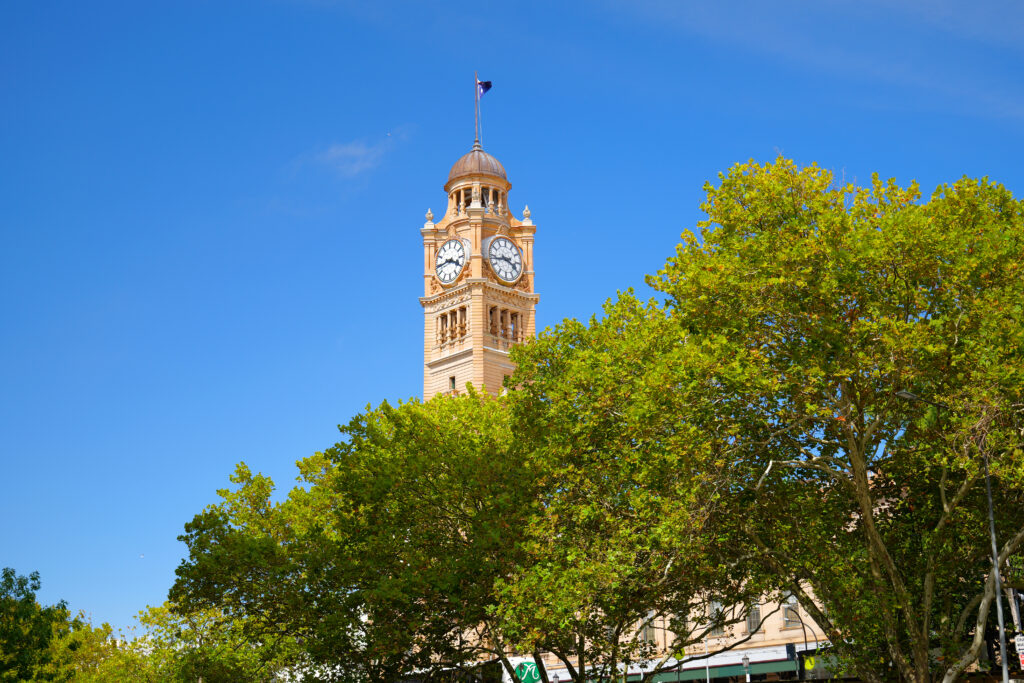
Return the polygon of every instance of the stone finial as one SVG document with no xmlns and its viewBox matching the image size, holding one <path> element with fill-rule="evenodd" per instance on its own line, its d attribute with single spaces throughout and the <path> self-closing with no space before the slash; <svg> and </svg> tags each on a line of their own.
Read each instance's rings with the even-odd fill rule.
<svg viewBox="0 0 1024 683">
<path fill-rule="evenodd" d="M 523 212 L 524 219 L 523 220 L 523 224 L 533 224 L 530 218 L 531 212 L 527 204 Z"/>
<path fill-rule="evenodd" d="M 433 222 L 434 216 L 431 209 L 429 207 L 425 215 L 425 217 L 427 222 Z"/>
</svg>

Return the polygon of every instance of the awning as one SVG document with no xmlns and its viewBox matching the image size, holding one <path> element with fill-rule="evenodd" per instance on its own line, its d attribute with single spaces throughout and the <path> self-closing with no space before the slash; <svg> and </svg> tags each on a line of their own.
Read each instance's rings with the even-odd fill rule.
<svg viewBox="0 0 1024 683">
<path fill-rule="evenodd" d="M 787 649 L 785 645 L 775 645 L 731 650 L 712 654 L 706 660 L 689 658 L 680 662 L 669 660 L 666 669 L 650 678 L 651 683 L 673 683 L 677 681 L 694 681 L 705 680 L 709 673 L 711 678 L 734 676 L 742 676 L 746 673 L 741 660 L 746 655 L 750 661 L 750 674 L 760 674 L 786 672 L 797 673 L 800 660 L 787 659 Z M 653 661 L 630 664 L 627 678 L 631 683 L 642 679 L 643 674 L 651 670 L 654 665 Z M 563 667 L 548 667 L 548 681 L 556 680 L 563 682 L 570 680 L 568 673 Z M 805 648 L 804 643 L 799 643 L 794 648 L 797 653 L 816 650 L 812 647 Z M 815 670 L 825 670 L 826 665 L 823 658 L 819 657 Z"/>
<path fill-rule="evenodd" d="M 709 672 L 711 678 L 731 676 L 743 676 L 746 672 L 742 664 L 720 666 L 712 666 L 707 669 L 703 668 L 697 669 L 687 669 L 680 671 L 661 672 L 652 678 L 653 683 L 673 683 L 677 681 L 705 680 Z M 773 673 L 786 671 L 796 672 L 797 662 L 790 660 L 767 662 L 751 662 L 750 667 L 750 674 L 756 674 Z"/>
</svg>

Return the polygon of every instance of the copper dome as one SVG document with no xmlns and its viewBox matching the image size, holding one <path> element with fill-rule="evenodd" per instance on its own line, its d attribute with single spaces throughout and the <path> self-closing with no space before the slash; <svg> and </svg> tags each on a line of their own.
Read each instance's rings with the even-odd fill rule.
<svg viewBox="0 0 1024 683">
<path fill-rule="evenodd" d="M 457 178 L 472 175 L 485 175 L 494 176 L 507 181 L 505 169 L 497 159 L 482 150 L 479 142 L 475 142 L 472 150 L 455 162 L 449 174 L 449 183 Z"/>
</svg>

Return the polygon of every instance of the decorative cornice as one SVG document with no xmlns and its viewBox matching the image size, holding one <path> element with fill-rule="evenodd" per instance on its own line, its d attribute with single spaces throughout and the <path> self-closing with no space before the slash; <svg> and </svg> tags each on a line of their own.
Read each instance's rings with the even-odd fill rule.
<svg viewBox="0 0 1024 683">
<path fill-rule="evenodd" d="M 436 295 L 421 297 L 420 302 L 424 307 L 444 302 L 447 304 L 468 302 L 470 299 L 470 290 L 466 287 L 461 287 L 456 289 L 444 291 Z"/>
<path fill-rule="evenodd" d="M 484 350 L 493 352 L 501 354 L 507 356 L 511 353 L 507 350 L 504 350 L 484 345 L 483 348 Z"/>
<path fill-rule="evenodd" d="M 469 347 L 457 352 L 424 362 L 428 368 L 433 369 L 455 362 L 461 361 L 468 357 L 471 357 L 473 353 L 473 347 Z"/>
<path fill-rule="evenodd" d="M 504 286 L 485 278 L 465 278 L 462 286 L 442 291 L 436 294 L 419 298 L 423 307 L 441 304 L 446 305 L 471 301 L 471 291 L 478 290 L 482 284 L 483 293 L 488 299 L 524 308 L 537 303 L 540 298 L 539 294 L 524 289 Z M 431 280 L 436 283 L 436 278 Z"/>
</svg>

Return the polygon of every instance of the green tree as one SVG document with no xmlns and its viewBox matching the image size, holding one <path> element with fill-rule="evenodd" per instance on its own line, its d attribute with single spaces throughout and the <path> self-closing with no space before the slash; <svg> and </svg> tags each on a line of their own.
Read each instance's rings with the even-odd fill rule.
<svg viewBox="0 0 1024 683">
<path fill-rule="evenodd" d="M 699 349 L 679 345 L 674 322 L 654 303 L 642 304 L 627 292 L 605 308 L 604 316 L 585 325 L 571 319 L 515 351 L 517 391 L 510 393 L 517 434 L 528 446 L 527 467 L 540 485 L 518 570 L 504 582 L 500 611 L 515 629 L 517 647 L 552 652 L 561 659 L 575 681 L 614 677 L 622 665 L 646 662 L 645 681 L 690 652 L 714 630 L 728 628 L 745 620 L 749 607 L 772 588 L 736 541 L 739 531 L 733 511 L 726 506 L 732 484 L 717 442 L 706 429 L 714 420 L 714 402 L 682 401 L 671 386 L 695 381 L 704 369 Z M 652 642 L 653 626 L 666 623 L 667 649 L 661 652 Z"/>
<path fill-rule="evenodd" d="M 134 640 L 133 649 L 148 661 L 150 669 L 160 674 L 159 679 L 187 682 L 201 680 L 205 683 L 227 683 L 233 681 L 271 681 L 284 669 L 290 642 L 275 642 L 272 648 L 260 641 L 251 639 L 242 620 L 227 618 L 217 609 L 187 611 L 177 610 L 171 602 L 160 606 L 149 607 L 137 617 L 146 634 Z"/>
<path fill-rule="evenodd" d="M 473 668 L 483 659 L 500 659 L 510 673 L 505 636 L 496 612 L 495 579 L 508 573 L 517 556 L 517 544 L 532 503 L 533 484 L 520 453 L 522 442 L 513 434 L 504 401 L 471 392 L 467 396 L 369 409 L 341 429 L 345 440 L 299 463 L 302 483 L 282 503 L 272 502 L 273 482 L 240 466 L 234 478 L 238 488 L 221 492 L 223 502 L 207 510 L 185 528 L 191 557 L 179 568 L 173 597 L 188 609 L 214 606 L 255 626 L 255 639 L 285 633 L 300 639 L 311 662 L 304 675 L 323 680 L 390 680 L 414 670 L 427 674 L 445 669 Z"/>
<path fill-rule="evenodd" d="M 128 681 L 139 683 L 161 683 L 170 681 L 214 683 L 240 681 L 273 681 L 289 662 L 280 651 L 268 653 L 260 643 L 250 640 L 237 621 L 227 619 L 216 609 L 179 614 L 169 602 L 159 606 L 150 606 L 135 617 L 141 630 L 115 636 L 109 624 L 94 628 L 81 617 L 75 628 L 55 643 L 55 661 L 64 677 L 59 679 L 85 682 Z"/>
<path fill-rule="evenodd" d="M 36 601 L 35 593 L 40 587 L 38 572 L 27 577 L 16 575 L 13 569 L 4 569 L 0 586 L 0 681 L 161 681 L 172 679 L 149 664 L 145 657 L 153 651 L 151 644 L 139 649 L 122 635 L 116 638 L 110 625 L 92 626 L 83 612 L 72 617 L 64 601 L 46 608 Z"/>
<path fill-rule="evenodd" d="M 964 179 L 921 202 L 918 189 L 874 180 L 870 188 L 836 186 L 830 172 L 780 159 L 773 163 L 737 165 L 715 186 L 709 185 L 701 237 L 686 233 L 677 253 L 649 284 L 668 296 L 663 313 L 620 327 L 621 339 L 609 345 L 608 357 L 631 353 L 637 338 L 662 337 L 656 357 L 638 359 L 635 382 L 653 397 L 648 412 L 627 413 L 607 438 L 625 443 L 630 430 L 654 429 L 645 439 L 663 442 L 705 468 L 720 467 L 723 486 L 709 492 L 737 523 L 723 540 L 757 556 L 761 571 L 798 596 L 801 604 L 830 635 L 834 651 L 865 680 L 954 681 L 981 651 L 995 593 L 986 533 L 980 453 L 990 455 L 997 499 L 1001 561 L 1019 551 L 1024 535 L 1021 411 L 1024 404 L 1024 211 L 1007 190 L 989 181 Z M 617 388 L 598 385 L 575 398 L 598 408 Z M 547 361 L 542 354 L 526 363 L 516 382 L 526 383 Z M 931 404 L 903 401 L 901 390 L 927 399 Z M 590 342 L 567 335 L 563 342 L 575 348 Z"/>
<path fill-rule="evenodd" d="M 41 606 L 36 599 L 36 593 L 41 585 L 38 572 L 34 572 L 28 576 L 18 575 L 13 568 L 4 568 L 0 574 L 0 681 L 55 680 L 45 670 L 51 659 L 51 641 L 64 630 L 68 628 L 70 614 L 64 601 L 51 606 Z"/>
<path fill-rule="evenodd" d="M 109 660 L 118 655 L 118 643 L 109 624 L 93 627 L 84 613 L 80 612 L 74 617 L 63 624 L 56 625 L 53 637 L 50 642 L 48 661 L 40 667 L 34 680 L 77 681 L 126 679 L 122 677 L 96 677 L 100 671 L 109 668 Z"/>
</svg>

